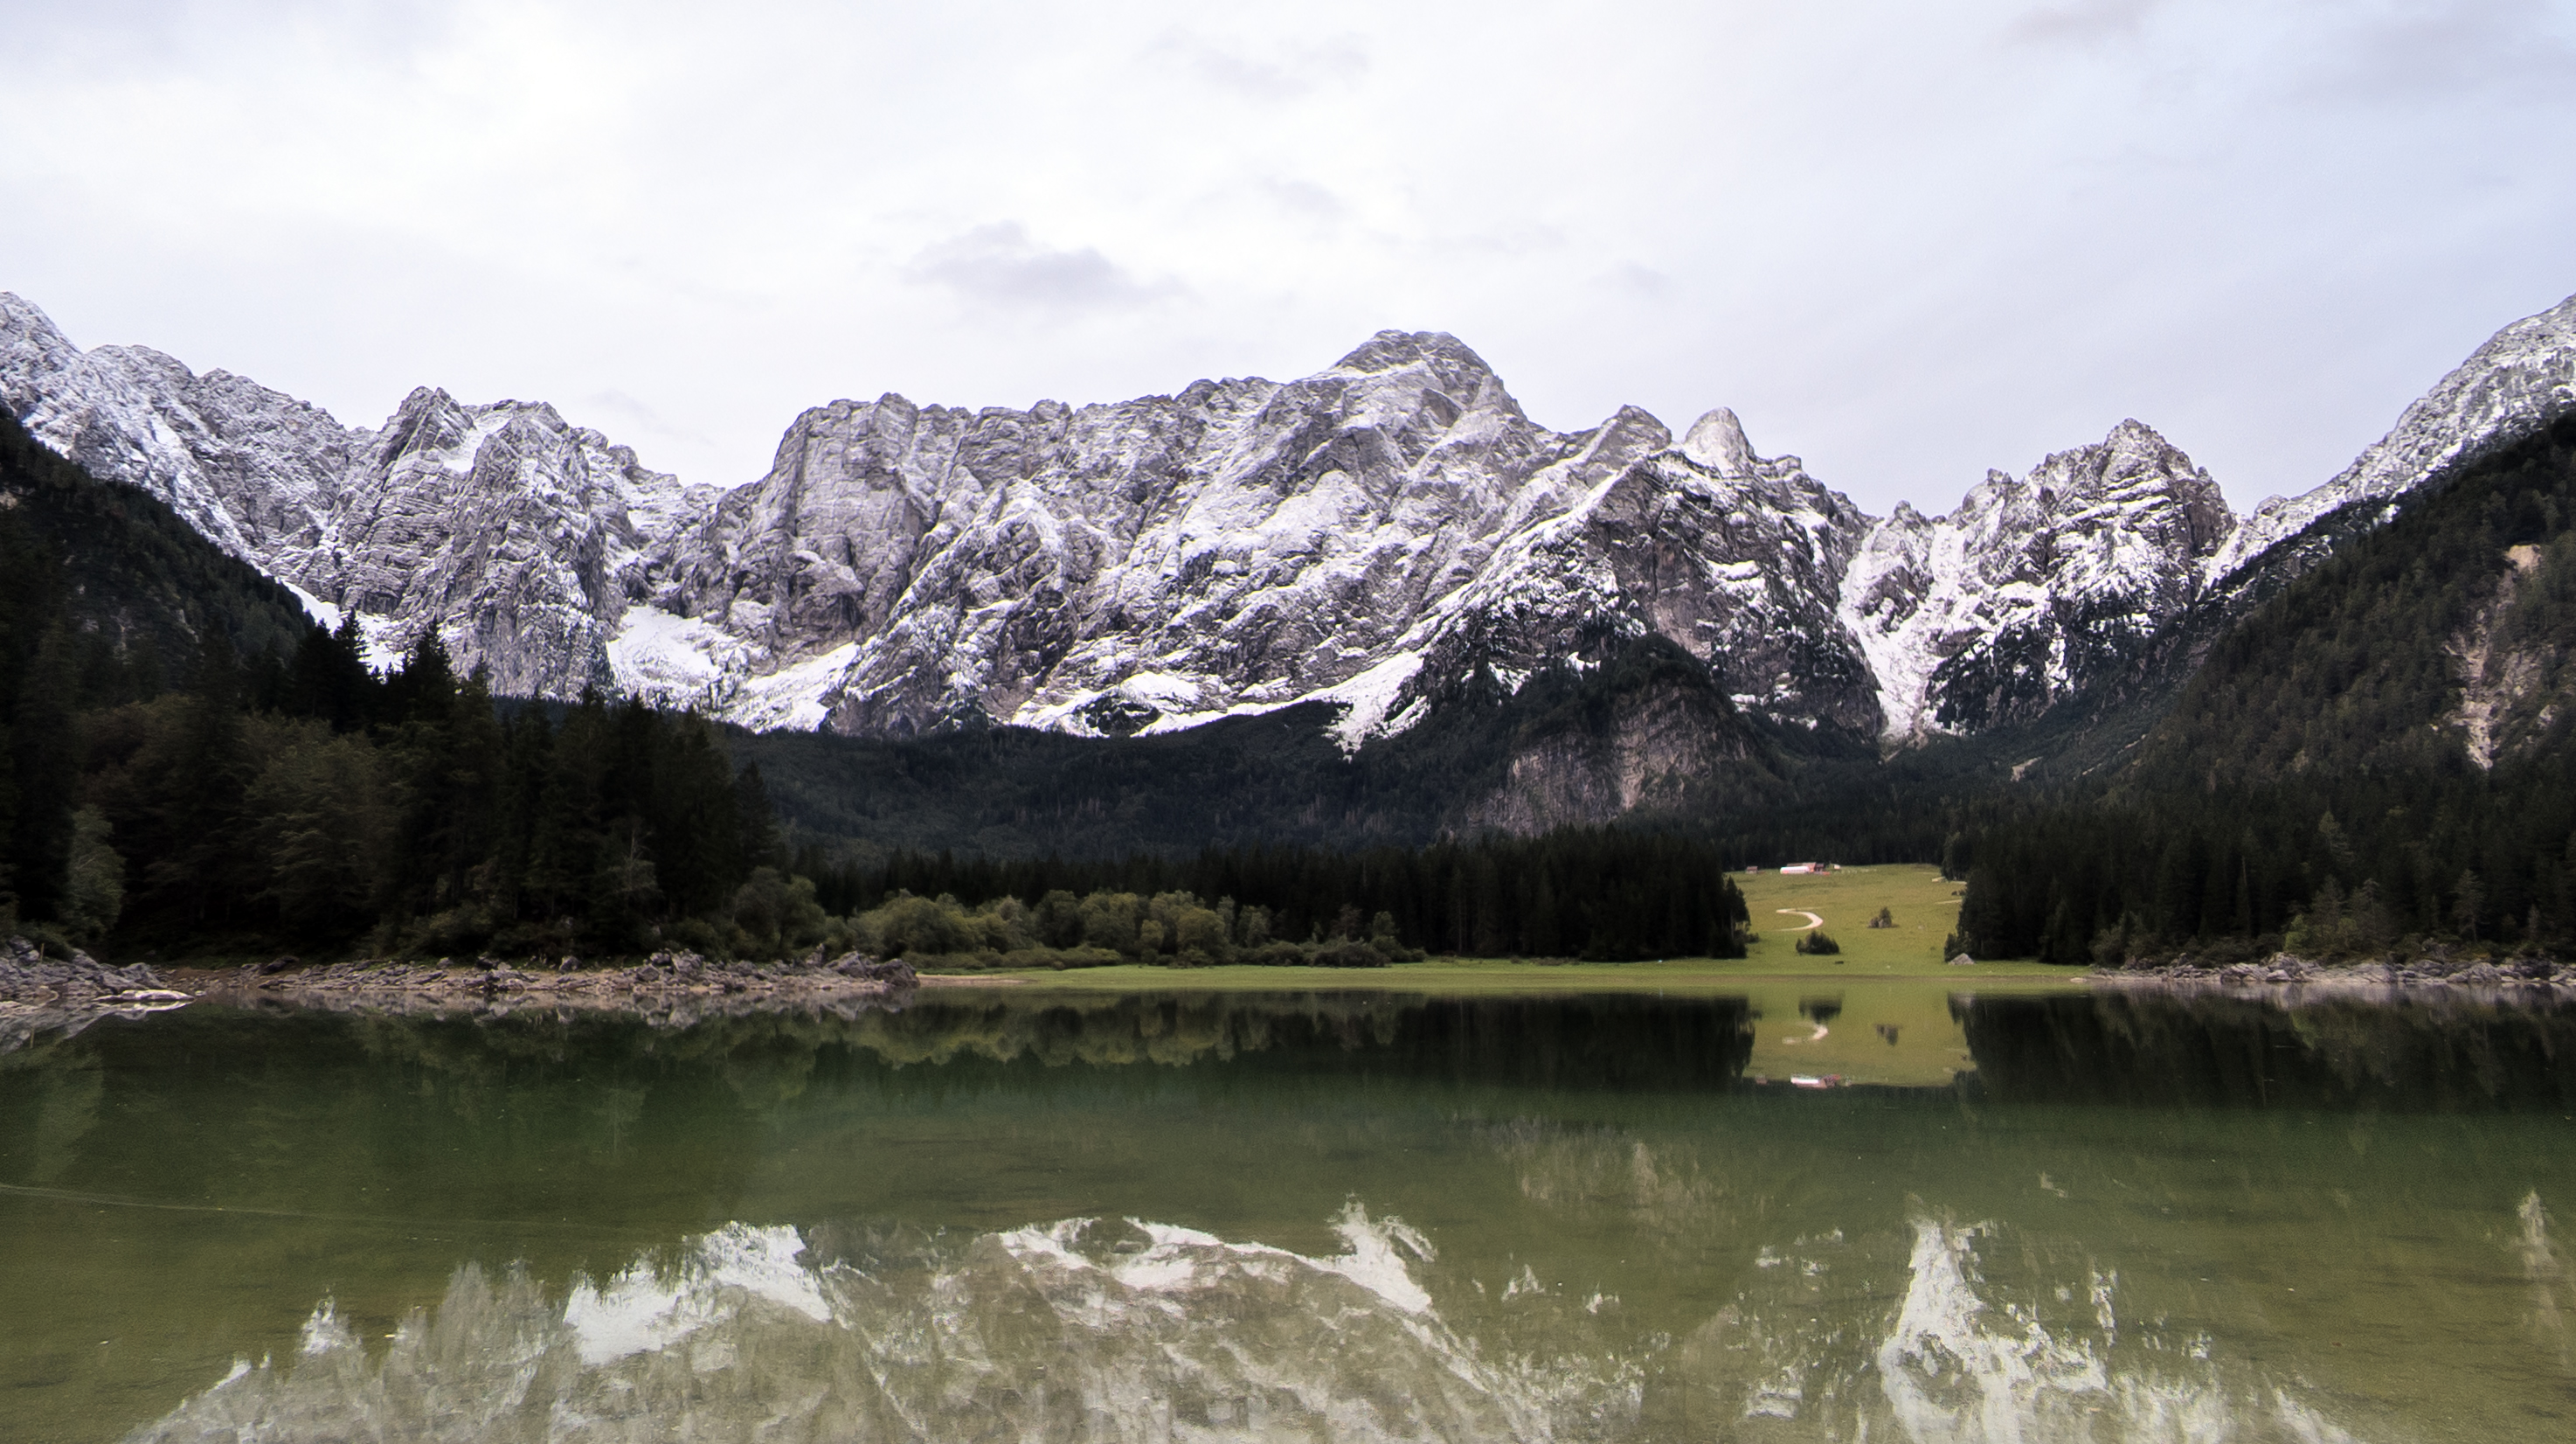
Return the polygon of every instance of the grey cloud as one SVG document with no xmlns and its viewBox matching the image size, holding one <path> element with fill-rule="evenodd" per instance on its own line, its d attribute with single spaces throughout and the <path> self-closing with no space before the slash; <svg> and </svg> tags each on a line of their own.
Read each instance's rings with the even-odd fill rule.
<svg viewBox="0 0 2576 1444">
<path fill-rule="evenodd" d="M 1110 399 L 1254 367 L 1297 374 L 1408 315 L 1467 335 L 1550 424 L 1585 425 L 1622 401 L 1685 417 L 1720 399 L 1875 510 L 1904 494 L 1945 502 L 1996 462 L 2018 466 L 2132 413 L 2158 423 L 2246 500 L 2323 481 L 2493 327 L 2567 294 L 2576 172 L 2530 159 L 2576 123 L 2576 0 L 1972 0 L 1960 5 L 1661 4 L 1604 31 L 1567 8 L 1500 19 L 1462 7 L 1029 8 L 1007 25 L 972 7 L 700 6 L 549 0 L 497 14 L 450 1 L 0 0 L 13 106 L 0 107 L 0 178 L 25 220 L 0 239 L 0 279 L 92 338 L 142 341 L 251 374 L 358 418 L 382 417 L 415 381 L 561 400 L 620 386 L 659 416 L 598 405 L 603 427 L 692 480 L 758 475 L 794 408 L 826 392 Z M 475 125 L 497 76 L 527 97 Z M 542 323 L 545 348 L 493 346 Z M 564 87 L 519 91 L 517 67 Z"/>
<path fill-rule="evenodd" d="M 1625 262 L 1613 267 L 1609 276 L 1611 284 L 1638 297 L 1650 299 L 1662 297 L 1672 289 L 1673 277 L 1664 271 L 1633 262 Z"/>
<path fill-rule="evenodd" d="M 127 76 L 137 67 L 189 62 L 208 38 L 243 29 L 238 18 L 191 0 L 87 0 L 76 6 L 53 0 L 0 0 L 0 28 L 22 54 L 65 59 L 80 63 L 111 61 Z M 372 54 L 399 55 L 454 33 L 464 21 L 435 0 L 392 0 L 356 6 L 340 0 L 270 0 L 260 15 L 262 25 L 293 25 L 334 35 Z"/>
<path fill-rule="evenodd" d="M 1153 48 L 1153 55 L 1169 57 L 1207 83 L 1255 99 L 1270 101 L 1296 100 L 1329 84 L 1347 83 L 1366 73 L 1370 65 L 1366 51 L 1354 37 L 1339 37 L 1316 44 L 1290 48 L 1257 57 L 1185 31 L 1168 32 Z"/>
<path fill-rule="evenodd" d="M 2073 3 L 2046 7 L 2026 13 L 2011 28 L 2012 35 L 2028 41 L 2089 41 L 2137 34 L 2148 16 L 2161 7 L 2165 0 L 2077 0 Z"/>
<path fill-rule="evenodd" d="M 696 447 L 709 447 L 715 444 L 713 438 L 702 432 L 686 426 L 674 426 L 663 410 L 623 390 L 605 388 L 580 397 L 579 406 L 583 411 L 604 413 L 617 417 L 622 425 L 648 430 L 660 438 L 677 440 Z"/>
<path fill-rule="evenodd" d="M 2417 0 L 2391 7 L 2383 16 L 2353 24 L 2335 43 L 2321 50 L 2310 91 L 2339 99 L 2366 102 L 2510 93 L 2514 86 L 2576 82 L 2576 48 L 2552 22 L 2552 6 L 2539 0 Z"/>
<path fill-rule="evenodd" d="M 1033 305 L 1058 310 L 1117 309 L 1152 303 L 1174 292 L 1172 282 L 1144 282 L 1094 248 L 1054 249 L 1038 244 L 1017 222 L 999 222 L 977 227 L 927 249 L 906 268 L 910 278 L 943 286 L 971 300 L 1009 305 Z"/>
<path fill-rule="evenodd" d="M 1338 194 L 1323 186 L 1307 181 L 1270 178 L 1260 182 L 1261 188 L 1283 208 L 1317 221 L 1335 221 L 1346 215 L 1348 208 Z"/>
</svg>

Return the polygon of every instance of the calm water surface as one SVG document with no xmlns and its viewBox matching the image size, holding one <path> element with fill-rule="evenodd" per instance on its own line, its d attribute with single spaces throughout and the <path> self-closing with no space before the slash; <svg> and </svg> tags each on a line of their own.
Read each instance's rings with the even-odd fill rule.
<svg viewBox="0 0 2576 1444">
<path fill-rule="evenodd" d="M 0 1056 L 0 1437 L 10 1440 L 1482 1438 L 1828 1440 L 2475 1440 L 2576 1438 L 2576 1280 L 2555 1222 L 2576 1212 L 2576 1010 L 1956 994 L 1891 984 L 1710 998 L 927 994 L 902 1012 L 726 1020 L 679 1031 L 612 1019 L 427 1020 L 191 1009 L 45 1036 Z"/>
</svg>

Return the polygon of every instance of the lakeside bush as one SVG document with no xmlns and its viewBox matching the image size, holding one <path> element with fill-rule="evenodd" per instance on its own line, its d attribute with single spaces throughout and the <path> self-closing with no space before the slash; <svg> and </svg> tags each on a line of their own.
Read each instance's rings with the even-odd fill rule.
<svg viewBox="0 0 2576 1444">
<path fill-rule="evenodd" d="M 1069 969 L 1126 963 L 1190 968 L 1233 964 L 1276 966 L 1379 967 L 1424 956 L 1396 941 L 1392 916 L 1381 911 L 1363 936 L 1356 933 L 1356 909 L 1345 909 L 1334 933 L 1302 942 L 1273 938 L 1271 910 L 1221 897 L 1212 905 L 1185 891 L 1150 895 L 1100 890 L 1078 898 L 1068 890 L 1051 890 L 1033 907 L 1010 895 L 969 907 L 947 893 L 931 899 L 905 893 L 849 919 L 856 946 L 886 958 L 900 958 L 926 970 Z"/>
</svg>

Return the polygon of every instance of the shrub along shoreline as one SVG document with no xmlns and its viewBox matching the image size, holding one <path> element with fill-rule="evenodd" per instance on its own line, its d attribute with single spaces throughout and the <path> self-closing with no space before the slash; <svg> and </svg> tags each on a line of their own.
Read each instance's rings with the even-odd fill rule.
<svg viewBox="0 0 2576 1444">
<path fill-rule="evenodd" d="M 1260 905 L 1240 906 L 1229 896 L 1208 905 L 1192 893 L 1173 891 L 1146 896 L 1101 890 L 1079 898 L 1067 889 L 1046 891 L 1034 907 L 1009 894 L 970 909 L 950 895 L 928 898 L 902 894 L 850 919 L 857 945 L 867 952 L 940 972 L 1058 970 L 1144 963 L 1185 968 L 1232 965 L 1368 968 L 1421 960 L 1426 954 L 1399 941 L 1392 912 L 1381 910 L 1363 927 L 1357 906 L 1345 904 L 1327 933 L 1300 941 L 1272 936 L 1273 910 Z"/>
</svg>

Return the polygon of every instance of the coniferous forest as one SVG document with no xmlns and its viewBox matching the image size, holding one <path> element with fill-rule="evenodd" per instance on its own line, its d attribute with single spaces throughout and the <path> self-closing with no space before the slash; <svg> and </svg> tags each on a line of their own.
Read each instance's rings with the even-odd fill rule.
<svg viewBox="0 0 2576 1444">
<path fill-rule="evenodd" d="M 489 947 L 523 954 L 633 948 L 658 935 L 759 952 L 811 932 L 809 893 L 777 870 L 784 858 L 756 769 L 737 774 L 711 728 L 695 719 L 591 701 L 567 709 L 497 708 L 476 680 L 456 678 L 434 639 L 384 676 L 366 667 L 354 627 L 328 633 L 307 620 L 291 594 L 214 549 L 153 497 L 94 481 L 0 416 L 0 843 L 0 923 L 50 939 L 169 956 L 311 948 L 451 953 Z"/>
<path fill-rule="evenodd" d="M 1000 862 L 898 853 L 881 867 L 845 865 L 810 844 L 792 866 L 756 764 L 730 765 L 718 730 L 696 717 L 590 697 L 571 707 L 497 707 L 477 679 L 456 679 L 439 644 L 426 639 L 397 671 L 378 676 L 363 666 L 355 628 L 309 629 L 291 658 L 241 662 L 213 641 L 176 689 L 135 697 L 142 684 L 113 672 L 96 692 L 54 666 L 70 634 L 57 617 L 44 623 L 7 695 L 17 782 L 9 813 L 11 906 L 77 944 L 106 939 L 171 955 L 292 948 L 547 957 L 637 953 L 672 944 L 737 957 L 862 944 L 894 956 L 1026 954 L 1020 962 L 1245 961 L 1375 965 L 1428 950 L 1623 960 L 1672 955 L 1741 956 L 1745 905 L 1710 845 L 1673 836 L 1593 830 L 1352 854 L 1252 847 L 1174 859 Z M 11 618 L 46 616 L 39 566 L 13 572 Z M 0 546 L 24 542 L 0 518 Z"/>
</svg>

